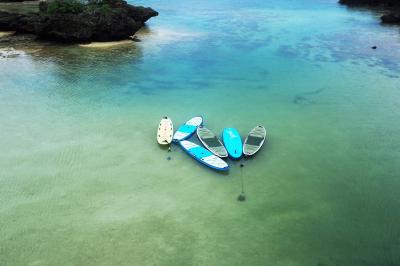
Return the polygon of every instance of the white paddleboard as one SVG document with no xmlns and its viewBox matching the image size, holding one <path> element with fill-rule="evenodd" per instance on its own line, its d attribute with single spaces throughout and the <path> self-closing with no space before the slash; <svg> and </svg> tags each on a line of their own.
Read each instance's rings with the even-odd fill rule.
<svg viewBox="0 0 400 266">
<path fill-rule="evenodd" d="M 246 138 L 243 145 L 243 153 L 248 156 L 251 156 L 258 152 L 263 145 L 265 141 L 266 137 L 266 130 L 263 126 L 259 125 L 252 129 Z"/>
<path fill-rule="evenodd" d="M 203 126 L 199 126 L 197 129 L 197 135 L 202 144 L 210 151 L 215 155 L 222 158 L 228 157 L 228 154 L 226 149 L 219 139 L 218 138 L 212 131 L 207 128 Z"/>
<path fill-rule="evenodd" d="M 160 122 L 158 127 L 157 136 L 157 142 L 162 145 L 167 145 L 171 143 L 172 142 L 173 132 L 173 124 L 170 118 L 166 117 L 163 117 Z"/>
</svg>

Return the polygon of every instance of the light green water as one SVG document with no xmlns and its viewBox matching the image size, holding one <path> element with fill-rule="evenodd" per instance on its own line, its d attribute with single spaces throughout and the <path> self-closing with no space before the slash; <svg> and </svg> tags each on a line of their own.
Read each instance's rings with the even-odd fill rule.
<svg viewBox="0 0 400 266">
<path fill-rule="evenodd" d="M 112 48 L 98 49 L 30 43 L 12 44 L 14 48 L 26 51 L 25 55 L 0 60 L 0 265 L 326 265 L 399 265 L 400 235 L 399 189 L 400 153 L 400 36 L 398 28 L 379 25 L 376 15 L 362 10 L 349 10 L 331 1 L 235 1 L 152 1 L 143 2 L 161 12 L 140 35 L 142 42 Z M 203 115 L 207 126 L 219 133 L 225 127 L 236 127 L 243 136 L 258 123 L 267 127 L 269 142 L 254 159 L 230 163 L 231 169 L 227 176 L 204 168 L 175 146 L 170 155 L 156 144 L 156 129 L 161 116 L 169 115 L 176 126 L 198 113 Z M 247 200 L 239 203 L 240 175 L 244 177 Z M 239 163 L 245 164 L 241 173 Z M 369 49 L 377 44 L 378 50 Z"/>
</svg>

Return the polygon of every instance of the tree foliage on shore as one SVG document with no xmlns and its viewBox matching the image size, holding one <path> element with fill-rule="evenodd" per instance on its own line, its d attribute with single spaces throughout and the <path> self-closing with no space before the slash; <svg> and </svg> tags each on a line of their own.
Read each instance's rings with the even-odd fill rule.
<svg viewBox="0 0 400 266">
<path fill-rule="evenodd" d="M 47 13 L 52 14 L 57 14 L 55 13 L 64 14 L 78 14 L 84 11 L 96 10 L 100 10 L 104 12 L 109 12 L 112 7 L 118 7 L 122 2 L 122 0 L 54 0 L 48 2 L 47 7 Z"/>
<path fill-rule="evenodd" d="M 80 13 L 84 10 L 85 4 L 82 2 L 78 0 L 56 0 L 49 2 L 49 3 L 47 7 L 47 12 L 51 14 L 58 13 L 70 13 L 75 14 Z"/>
</svg>

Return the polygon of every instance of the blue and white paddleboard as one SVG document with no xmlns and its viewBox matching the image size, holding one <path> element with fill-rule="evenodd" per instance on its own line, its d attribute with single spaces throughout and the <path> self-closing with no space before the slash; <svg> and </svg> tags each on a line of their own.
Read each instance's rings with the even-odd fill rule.
<svg viewBox="0 0 400 266">
<path fill-rule="evenodd" d="M 229 165 L 223 160 L 210 152 L 206 149 L 192 142 L 184 140 L 185 141 L 180 141 L 180 145 L 188 154 L 201 163 L 207 166 L 217 170 L 225 171 L 229 169 Z"/>
<path fill-rule="evenodd" d="M 203 121 L 202 117 L 200 116 L 196 116 L 198 117 L 194 117 L 187 121 L 184 125 L 180 126 L 173 136 L 173 140 L 174 142 L 178 142 L 186 139 L 193 135 L 196 131 L 197 127 L 201 125 Z"/>
<path fill-rule="evenodd" d="M 224 128 L 222 136 L 223 142 L 228 153 L 231 158 L 235 159 L 239 159 L 242 155 L 242 150 L 243 146 L 241 138 L 239 133 L 236 129 L 232 128 Z"/>
</svg>

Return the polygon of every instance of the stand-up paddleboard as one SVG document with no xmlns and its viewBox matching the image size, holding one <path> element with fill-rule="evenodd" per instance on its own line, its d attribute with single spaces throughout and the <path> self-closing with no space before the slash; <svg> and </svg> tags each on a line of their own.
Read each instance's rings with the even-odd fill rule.
<svg viewBox="0 0 400 266">
<path fill-rule="evenodd" d="M 216 170 L 225 171 L 229 169 L 229 165 L 223 160 L 220 158 L 216 156 L 206 149 L 194 143 L 189 141 L 184 140 L 179 142 L 181 146 L 188 154 L 201 163 Z"/>
<path fill-rule="evenodd" d="M 243 153 L 248 156 L 251 156 L 258 152 L 264 143 L 266 138 L 266 130 L 263 126 L 259 125 L 258 125 L 250 131 L 250 132 L 246 138 L 243 145 Z"/>
<path fill-rule="evenodd" d="M 194 117 L 187 121 L 184 125 L 180 126 L 173 136 L 173 140 L 174 142 L 178 142 L 186 139 L 193 135 L 196 131 L 197 127 L 201 125 L 203 121 L 202 117 L 200 116 L 196 116 L 198 117 Z"/>
<path fill-rule="evenodd" d="M 222 136 L 223 142 L 230 157 L 234 159 L 239 159 L 242 155 L 242 150 L 243 146 L 242 145 L 242 141 L 239 133 L 236 129 L 232 128 L 224 128 Z"/>
<path fill-rule="evenodd" d="M 203 126 L 199 126 L 197 129 L 197 135 L 202 144 L 210 151 L 215 155 L 222 158 L 228 157 L 228 155 L 227 151 L 221 142 L 218 138 L 212 131 L 207 128 Z"/>
<path fill-rule="evenodd" d="M 157 138 L 157 142 L 162 145 L 166 145 L 171 143 L 172 142 L 173 130 L 173 124 L 170 118 L 166 117 L 163 117 L 160 122 L 158 127 Z"/>
</svg>

